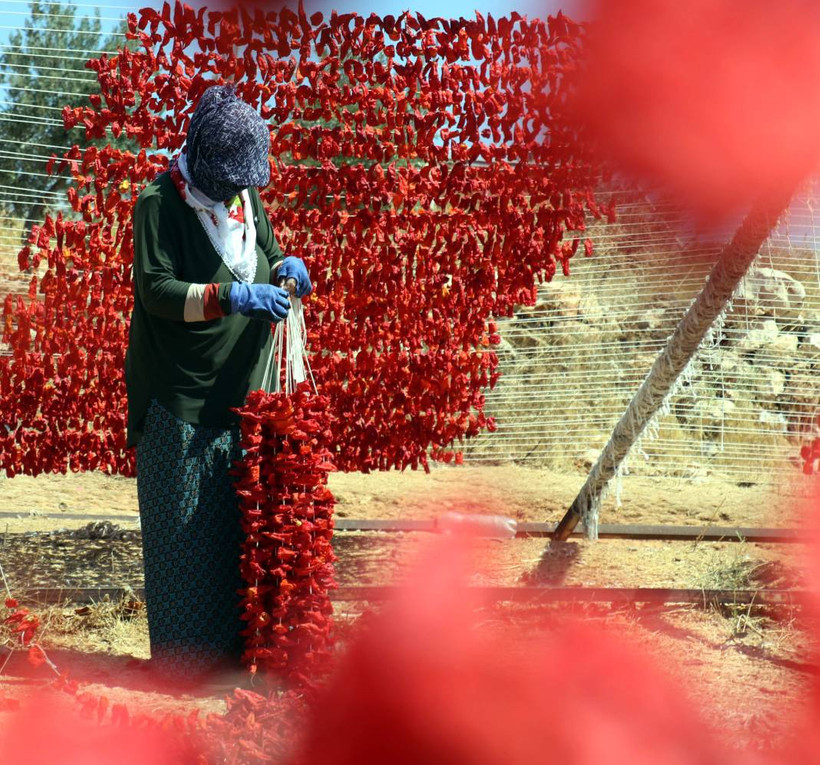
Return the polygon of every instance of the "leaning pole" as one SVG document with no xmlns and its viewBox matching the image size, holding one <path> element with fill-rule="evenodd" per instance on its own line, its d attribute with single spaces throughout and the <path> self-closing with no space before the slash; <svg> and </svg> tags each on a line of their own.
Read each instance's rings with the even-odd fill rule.
<svg viewBox="0 0 820 765">
<path fill-rule="evenodd" d="M 736 288 L 789 203 L 791 194 L 759 201 L 753 206 L 730 241 L 720 253 L 702 290 L 679 323 L 639 389 L 615 427 L 609 440 L 589 474 L 584 485 L 553 533 L 553 541 L 565 541 L 582 521 L 589 539 L 597 539 L 598 517 L 603 492 L 636 441 L 662 405 L 678 377 L 694 355 L 712 325 L 727 305 Z"/>
</svg>

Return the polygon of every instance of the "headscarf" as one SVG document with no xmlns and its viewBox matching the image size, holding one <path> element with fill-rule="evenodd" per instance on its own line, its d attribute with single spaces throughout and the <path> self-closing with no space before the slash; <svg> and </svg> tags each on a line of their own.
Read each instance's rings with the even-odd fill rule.
<svg viewBox="0 0 820 765">
<path fill-rule="evenodd" d="M 251 186 L 259 187 L 268 185 L 270 178 L 269 160 L 270 136 L 266 123 L 251 106 L 237 97 L 232 86 L 212 86 L 203 93 L 192 115 L 186 139 L 187 157 L 187 168 L 194 186 L 214 201 L 227 201 L 236 196 L 241 190 Z"/>
<path fill-rule="evenodd" d="M 256 232 L 251 201 L 247 190 L 243 190 L 230 202 L 216 202 L 208 198 L 192 185 L 185 154 L 180 154 L 170 169 L 171 178 L 180 196 L 196 215 L 219 256 L 236 280 L 250 283 L 254 282 L 257 266 Z"/>
</svg>

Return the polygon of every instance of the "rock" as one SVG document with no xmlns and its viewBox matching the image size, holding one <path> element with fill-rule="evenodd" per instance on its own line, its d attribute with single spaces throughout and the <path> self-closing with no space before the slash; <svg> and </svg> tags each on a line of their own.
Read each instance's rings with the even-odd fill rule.
<svg viewBox="0 0 820 765">
<path fill-rule="evenodd" d="M 635 352 L 627 357 L 629 369 L 642 376 L 648 374 L 656 360 L 658 354 L 654 353 L 645 353 Z"/>
<path fill-rule="evenodd" d="M 583 452 L 576 455 L 572 463 L 577 467 L 589 471 L 594 466 L 598 459 L 601 451 L 600 449 L 588 449 Z"/>
<path fill-rule="evenodd" d="M 753 389 L 757 398 L 763 401 L 773 401 L 784 393 L 786 382 L 786 378 L 784 373 L 776 369 L 768 367 L 756 366 L 752 379 Z"/>
<path fill-rule="evenodd" d="M 767 430 L 779 433 L 786 434 L 788 425 L 787 420 L 784 414 L 780 412 L 773 412 L 766 410 L 762 410 L 759 415 L 759 422 L 762 424 L 767 426 Z"/>
<path fill-rule="evenodd" d="M 788 383 L 788 387 L 786 392 L 779 402 L 783 406 L 787 406 L 792 421 L 797 420 L 802 422 L 805 427 L 815 420 L 816 413 L 820 407 L 820 387 L 818 383 L 817 373 L 810 366 L 804 365 L 791 373 Z"/>
<path fill-rule="evenodd" d="M 777 341 L 779 333 L 777 322 L 772 319 L 768 319 L 758 323 L 747 331 L 736 345 L 736 350 L 740 353 L 747 354 L 751 354 L 771 346 Z"/>
<path fill-rule="evenodd" d="M 604 319 L 605 312 L 599 300 L 594 293 L 590 292 L 584 294 L 580 299 L 578 307 L 578 315 L 581 320 L 587 323 L 599 323 Z"/>
<path fill-rule="evenodd" d="M 546 331 L 530 331 L 516 328 L 515 331 L 509 333 L 508 338 L 505 342 L 513 349 L 530 349 L 538 347 L 547 341 L 548 335 Z"/>
<path fill-rule="evenodd" d="M 756 328 L 751 329 L 740 341 L 737 346 L 738 351 L 747 355 L 753 364 L 784 369 L 791 369 L 797 362 L 799 336 L 796 332 L 778 330 L 775 320 L 765 320 Z"/>
<path fill-rule="evenodd" d="M 552 345 L 559 346 L 576 346 L 581 339 L 583 344 L 589 347 L 594 344 L 602 341 L 600 333 L 597 328 L 576 319 L 566 321 L 562 321 L 555 326 L 547 335 L 548 342 Z M 583 349 L 579 349 L 579 356 L 583 351 Z"/>
<path fill-rule="evenodd" d="M 532 306 L 522 305 L 516 307 L 514 317 L 507 325 L 513 330 L 526 329 L 535 332 L 542 333 L 554 323 L 558 309 L 558 305 L 541 296 Z"/>
<path fill-rule="evenodd" d="M 800 343 L 799 348 L 800 352 L 811 359 L 820 358 L 820 332 L 814 332 L 805 336 L 805 339 Z"/>
<path fill-rule="evenodd" d="M 495 349 L 501 358 L 514 364 L 518 362 L 518 354 L 515 346 L 502 335 L 501 339 Z"/>
<path fill-rule="evenodd" d="M 554 280 L 542 286 L 539 292 L 539 297 L 535 305 L 534 313 L 552 314 L 561 318 L 578 318 L 580 314 L 580 307 L 582 300 L 582 296 L 576 285 L 563 280 Z"/>
<path fill-rule="evenodd" d="M 702 399 L 694 402 L 689 415 L 689 426 L 702 433 L 702 438 L 712 440 L 719 438 L 724 424 L 735 408 L 735 404 L 728 399 L 721 398 L 717 399 Z"/>
<path fill-rule="evenodd" d="M 739 383 L 741 384 L 747 380 L 750 372 L 750 364 L 741 359 L 739 355 L 731 350 L 727 349 L 720 349 L 719 358 L 716 365 L 719 377 L 724 385 L 731 386 Z"/>
<path fill-rule="evenodd" d="M 765 267 L 752 267 L 741 284 L 733 302 L 736 316 L 746 313 L 750 316 L 773 317 L 780 325 L 793 323 L 799 316 L 806 296 L 806 290 L 802 283 L 798 281 L 785 272 Z"/>
<path fill-rule="evenodd" d="M 646 311 L 637 319 L 636 324 L 639 329 L 644 330 L 655 330 L 664 325 L 666 311 L 662 308 L 654 308 Z"/>
<path fill-rule="evenodd" d="M 716 424 L 722 424 L 725 420 L 735 409 L 735 404 L 731 401 L 727 399 L 714 399 L 710 400 L 704 399 L 695 403 L 694 410 L 695 417 L 705 423 Z"/>
<path fill-rule="evenodd" d="M 771 351 L 779 357 L 788 357 L 792 360 L 787 366 L 792 366 L 798 348 L 799 338 L 797 334 L 792 332 L 783 332 L 781 331 L 771 347 Z"/>
</svg>

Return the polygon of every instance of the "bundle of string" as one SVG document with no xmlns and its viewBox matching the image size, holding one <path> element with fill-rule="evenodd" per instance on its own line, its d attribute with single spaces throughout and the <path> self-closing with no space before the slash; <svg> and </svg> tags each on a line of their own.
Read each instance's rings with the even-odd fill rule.
<svg viewBox="0 0 820 765">
<path fill-rule="evenodd" d="M 268 392 L 292 394 L 298 385 L 310 378 L 311 388 L 316 393 L 316 385 L 310 367 L 306 351 L 306 343 L 307 335 L 302 300 L 294 295 L 290 296 L 291 307 L 285 320 L 278 322 L 275 326 L 273 339 L 262 383 L 262 389 Z"/>
<path fill-rule="evenodd" d="M 331 654 L 332 608 L 327 590 L 333 587 L 332 516 L 334 499 L 327 487 L 327 474 L 334 468 L 326 445 L 332 442 L 327 398 L 318 395 L 306 351 L 306 331 L 301 299 L 292 296 L 289 317 L 276 325 L 261 389 L 251 393 L 240 411 L 243 455 L 234 472 L 246 539 L 241 560 L 241 573 L 248 586 L 243 594 L 246 647 L 244 658 L 254 673 L 260 668 L 303 687 L 310 685 L 317 670 Z"/>
</svg>

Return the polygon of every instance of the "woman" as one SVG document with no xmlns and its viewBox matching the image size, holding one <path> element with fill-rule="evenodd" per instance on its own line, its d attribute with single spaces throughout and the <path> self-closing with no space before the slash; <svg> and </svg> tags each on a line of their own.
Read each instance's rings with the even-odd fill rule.
<svg viewBox="0 0 820 765">
<path fill-rule="evenodd" d="M 228 664 L 238 668 L 242 645 L 238 607 L 240 523 L 229 471 L 239 454 L 237 418 L 230 408 L 242 405 L 248 392 L 260 386 L 272 338 L 270 325 L 288 316 L 289 291 L 275 285 L 287 279 L 298 297 L 312 291 L 308 272 L 299 258 L 283 257 L 256 189 L 269 183 L 269 128 L 251 106 L 238 99 L 230 86 L 214 86 L 203 94 L 191 119 L 185 146 L 167 171 L 146 187 L 136 203 L 134 217 L 134 302 L 126 364 L 129 446 L 136 446 L 138 499 L 142 526 L 145 581 L 152 664 L 177 681 L 193 681 Z"/>
</svg>

